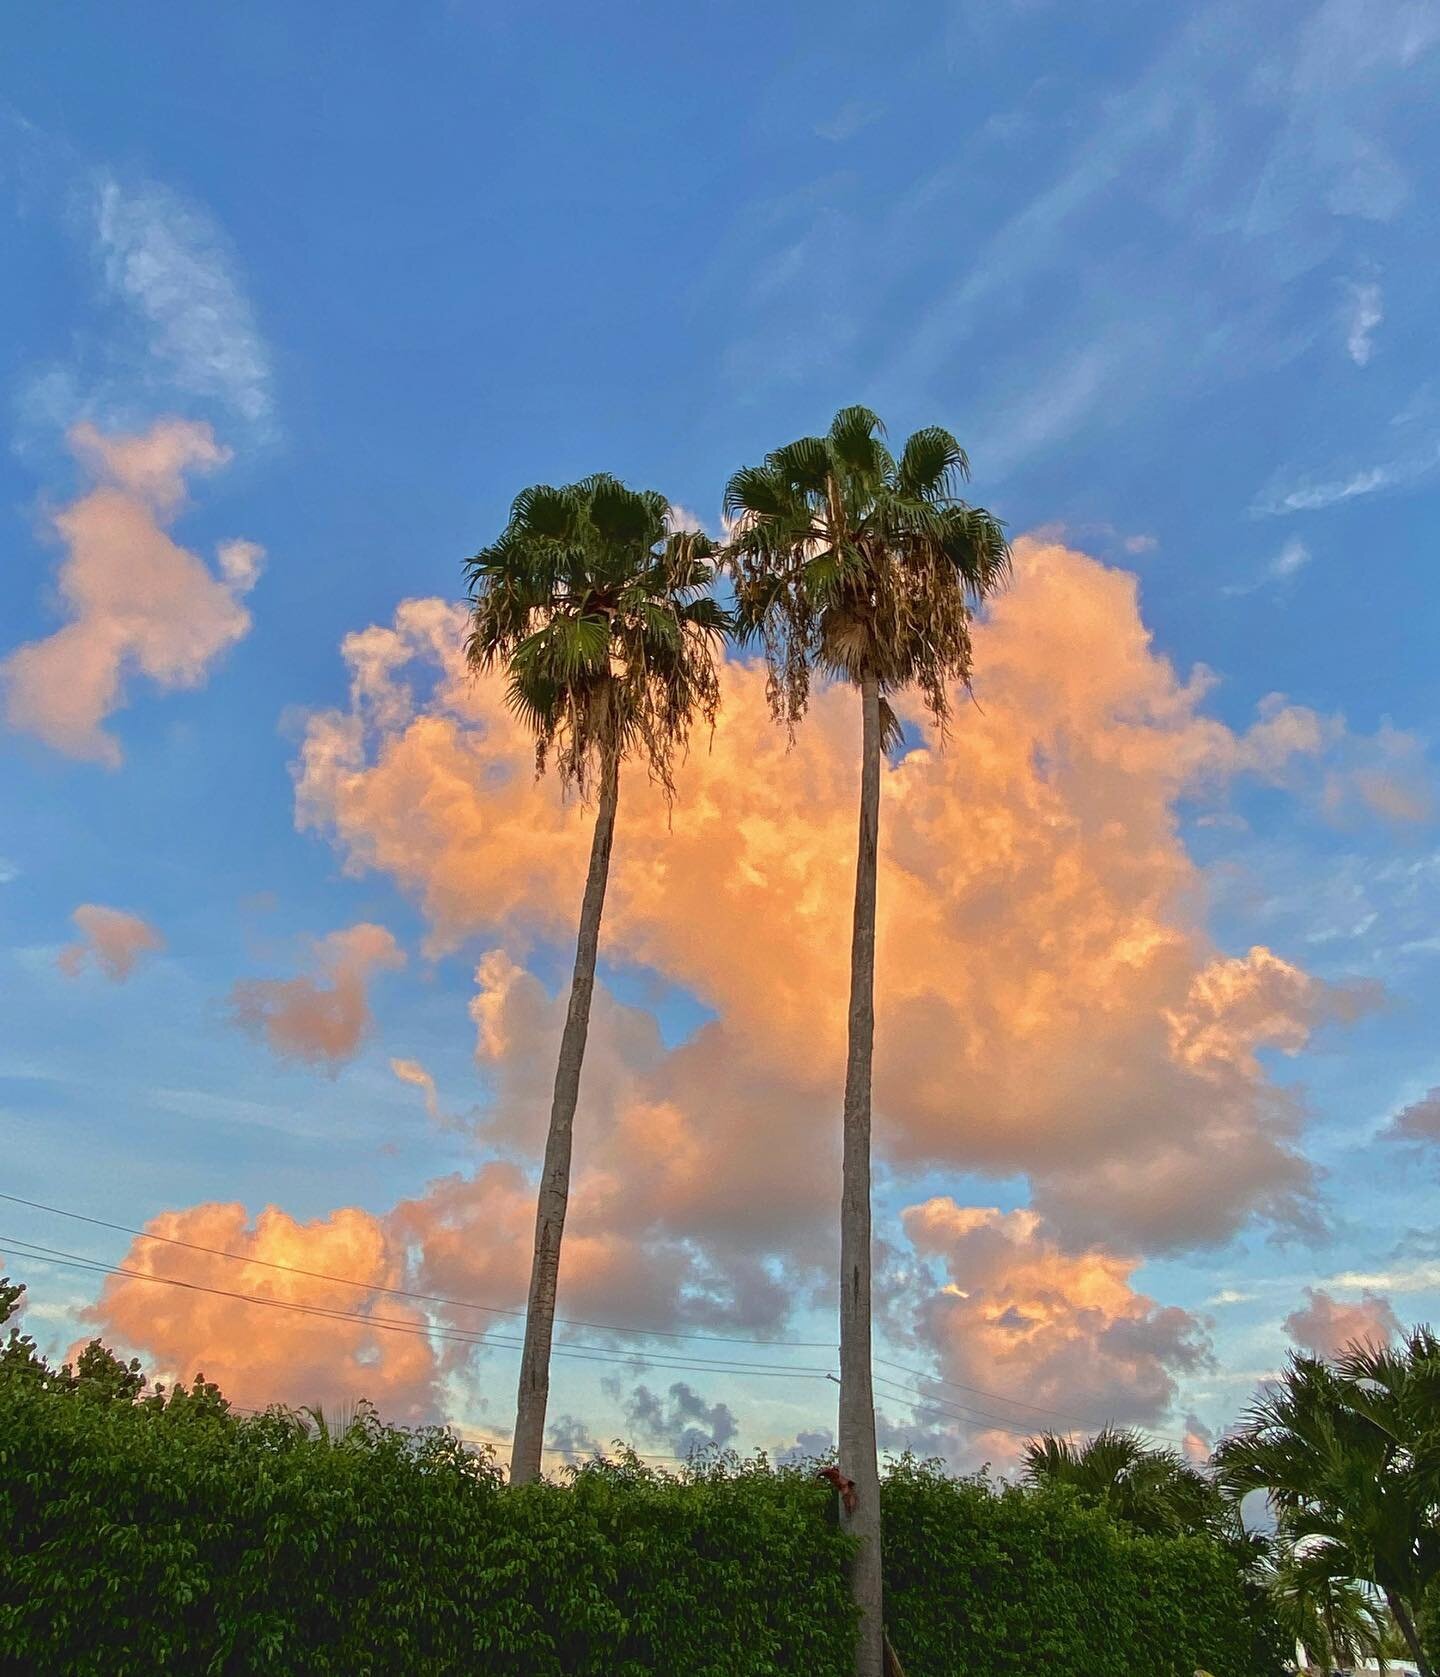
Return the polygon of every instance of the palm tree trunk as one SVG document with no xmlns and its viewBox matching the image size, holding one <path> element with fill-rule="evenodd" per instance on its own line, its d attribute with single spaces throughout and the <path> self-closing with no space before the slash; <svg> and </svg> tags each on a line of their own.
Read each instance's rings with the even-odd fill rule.
<svg viewBox="0 0 1440 1677">
<path fill-rule="evenodd" d="M 588 1030 L 602 913 L 613 841 L 618 793 L 619 752 L 612 750 L 605 755 L 588 871 L 582 904 L 571 990 L 558 1061 L 537 1206 L 534 1248 L 517 1397 L 517 1418 L 512 1450 L 510 1483 L 520 1485 L 540 1477 L 560 1252 L 569 1192 L 573 1124 Z"/>
<path fill-rule="evenodd" d="M 1387 1591 L 1386 1599 L 1396 1623 L 1402 1634 L 1413 1659 L 1422 1677 L 1433 1677 L 1433 1672 L 1428 1660 L 1413 1616 L 1407 1603 L 1397 1595 Z"/>
<path fill-rule="evenodd" d="M 862 770 L 852 946 L 842 1172 L 840 1319 L 839 1468 L 854 1485 L 853 1509 L 841 1508 L 841 1526 L 859 1541 L 851 1569 L 852 1594 L 860 1616 L 856 1664 L 856 1677 L 883 1677 L 882 1565 L 878 1469 L 871 1359 L 871 1096 L 874 1031 L 874 979 L 880 772 L 880 723 L 878 679 L 871 673 L 862 678 Z"/>
</svg>

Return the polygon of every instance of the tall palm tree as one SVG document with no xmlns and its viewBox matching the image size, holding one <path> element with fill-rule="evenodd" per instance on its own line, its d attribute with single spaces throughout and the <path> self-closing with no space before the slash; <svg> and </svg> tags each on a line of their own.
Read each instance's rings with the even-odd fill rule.
<svg viewBox="0 0 1440 1677">
<path fill-rule="evenodd" d="M 713 724 L 719 701 L 717 660 L 730 619 L 710 595 L 715 547 L 702 533 L 668 530 L 666 497 L 598 474 L 564 487 L 535 486 L 520 493 L 499 539 L 467 562 L 472 607 L 466 656 L 474 670 L 505 668 L 509 708 L 535 735 L 538 773 L 552 753 L 563 785 L 598 797 L 569 1001 L 559 1054 L 539 1192 L 511 1467 L 512 1484 L 540 1476 L 559 1262 L 568 1197 L 574 1120 L 591 1006 L 600 926 L 612 847 L 622 760 L 637 756 L 670 795 L 672 762 L 697 716 Z"/>
<path fill-rule="evenodd" d="M 914 684 L 941 728 L 949 717 L 952 687 L 970 681 L 972 611 L 1009 573 L 1009 550 L 999 520 L 957 498 L 969 464 L 953 435 L 937 427 L 917 431 L 896 459 L 888 450 L 879 418 L 860 406 L 838 412 L 826 436 L 793 441 L 730 478 L 725 511 L 736 522 L 726 557 L 735 586 L 738 633 L 764 646 L 774 714 L 793 728 L 806 710 L 813 670 L 856 686 L 861 700 L 861 783 L 845 1080 L 840 1285 L 839 1469 L 856 1487 L 840 1517 L 858 1542 L 851 1581 L 861 1616 L 858 1677 L 880 1677 L 883 1654 L 879 1494 L 871 1363 L 871 1224 L 870 1169 L 876 903 L 881 754 L 901 736 L 888 696 Z"/>
<path fill-rule="evenodd" d="M 1370 1582 L 1382 1593 L 1423 1677 L 1432 1677 L 1421 1633 L 1425 1602 L 1440 1576 L 1440 1507 L 1434 1470 L 1440 1414 L 1435 1404 L 1440 1376 L 1440 1345 L 1427 1329 L 1416 1329 L 1398 1350 L 1354 1347 L 1334 1364 L 1296 1354 L 1280 1379 L 1251 1405 L 1238 1432 L 1220 1444 L 1215 1455 L 1223 1484 L 1236 1499 L 1253 1490 L 1265 1490 L 1285 1533 L 1323 1557 L 1333 1576 Z"/>
<path fill-rule="evenodd" d="M 1024 1477 L 1034 1486 L 1068 1486 L 1080 1499 L 1103 1508 L 1112 1516 L 1149 1535 L 1231 1535 L 1231 1519 L 1214 1482 L 1172 1450 L 1150 1448 L 1134 1430 L 1106 1427 L 1079 1447 L 1066 1438 L 1047 1433 L 1027 1443 L 1023 1466 Z"/>
</svg>

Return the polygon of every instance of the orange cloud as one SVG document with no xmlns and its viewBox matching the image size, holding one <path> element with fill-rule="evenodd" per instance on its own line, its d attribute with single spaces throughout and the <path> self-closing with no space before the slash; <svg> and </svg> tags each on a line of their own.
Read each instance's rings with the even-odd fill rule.
<svg viewBox="0 0 1440 1677">
<path fill-rule="evenodd" d="M 939 1265 L 947 1279 L 940 1289 L 922 1297 L 914 1318 L 917 1332 L 936 1351 L 942 1374 L 952 1382 L 1020 1395 L 1028 1405 L 1055 1411 L 1050 1417 L 1022 1409 L 1010 1418 L 1016 1426 L 1064 1431 L 1069 1426 L 1155 1422 L 1167 1412 L 1177 1392 L 1176 1376 L 1208 1365 L 1211 1350 L 1202 1323 L 1187 1311 L 1160 1305 L 1134 1288 L 1132 1278 L 1139 1261 L 1094 1247 L 1066 1252 L 1032 1211 L 962 1206 L 939 1196 L 903 1212 L 903 1227 L 919 1256 Z M 994 1412 L 996 1403 L 952 1391 L 946 1400 Z M 930 1395 L 942 1395 L 946 1389 L 934 1383 Z"/>
<path fill-rule="evenodd" d="M 441 1117 L 438 1100 L 438 1093 L 434 1078 L 419 1061 L 401 1058 L 390 1058 L 390 1069 L 399 1080 L 421 1090 L 423 1095 L 428 1116 L 434 1121 L 440 1121 Z"/>
<path fill-rule="evenodd" d="M 138 960 L 144 953 L 162 950 L 166 942 L 157 930 L 136 914 L 96 904 L 81 904 L 73 912 L 71 917 L 81 935 L 80 940 L 61 950 L 56 963 L 68 977 L 76 977 L 91 960 L 106 977 L 115 982 L 122 982 L 128 978 Z"/>
<path fill-rule="evenodd" d="M 151 1233 L 288 1267 L 275 1269 L 137 1238 L 122 1264 L 126 1269 L 183 1280 L 189 1287 L 167 1286 L 133 1276 L 110 1276 L 89 1316 L 106 1339 L 140 1355 L 152 1377 L 188 1380 L 203 1372 L 236 1404 L 260 1409 L 270 1403 L 342 1405 L 369 1397 L 394 1419 L 429 1419 L 435 1409 L 438 1368 L 431 1342 L 421 1335 L 368 1323 L 366 1315 L 416 1328 L 426 1322 L 422 1312 L 402 1299 L 371 1295 L 361 1289 L 288 1272 L 303 1269 L 373 1285 L 404 1287 L 404 1254 L 382 1221 L 359 1209 L 341 1209 L 306 1224 L 271 1206 L 250 1222 L 239 1204 L 208 1203 L 154 1217 L 145 1225 Z M 222 1294 L 244 1294 L 346 1315 L 345 1321 L 257 1304 Z"/>
<path fill-rule="evenodd" d="M 286 980 L 241 980 L 234 985 L 230 1000 L 236 1022 L 263 1037 L 276 1055 L 329 1065 L 332 1069 L 355 1054 L 373 1026 L 366 986 L 375 972 L 403 967 L 406 958 L 390 932 L 379 925 L 363 922 L 316 940 L 313 953 L 319 977 L 303 976 Z"/>
<path fill-rule="evenodd" d="M 8 723 L 68 755 L 116 767 L 122 758 L 119 743 L 101 724 L 125 701 L 126 680 L 137 671 L 163 690 L 198 686 L 217 657 L 248 632 L 251 617 L 240 601 L 258 577 L 262 549 L 244 541 L 221 544 L 218 577 L 197 555 L 176 544 L 165 531 L 181 508 L 185 473 L 213 470 L 230 458 L 206 425 L 173 419 L 160 421 L 141 436 L 106 435 L 84 422 L 70 432 L 70 445 L 95 478 L 95 487 L 53 516 L 53 526 L 67 550 L 56 579 L 68 620 L 49 637 L 23 645 L 0 665 Z"/>
<path fill-rule="evenodd" d="M 917 748 L 887 770 L 882 828 L 877 1146 L 895 1165 L 1029 1173 L 1038 1205 L 1076 1240 L 1106 1237 L 1143 1251 L 1222 1238 L 1255 1214 L 1293 1223 L 1308 1215 L 1311 1176 L 1294 1143 L 1301 1115 L 1292 1096 L 1270 1084 L 1256 1050 L 1299 1051 L 1317 1025 L 1356 1006 L 1264 948 L 1227 958 L 1204 931 L 1205 883 L 1178 832 L 1182 799 L 1219 799 L 1235 776 L 1317 780 L 1339 725 L 1273 698 L 1242 733 L 1203 713 L 1210 676 L 1181 677 L 1154 649 L 1140 615 L 1135 578 L 1056 544 L 1020 543 L 1015 586 L 976 633 L 979 707 L 963 707 L 947 749 Z M 644 1078 L 628 1125 L 668 1196 L 704 1222 L 707 1205 L 793 1240 L 797 1211 L 784 1208 L 774 1169 L 758 1187 L 747 1138 L 782 1148 L 793 1196 L 807 1209 L 829 1192 L 844 1025 L 845 957 L 853 863 L 856 715 L 849 692 L 820 692 L 792 748 L 769 719 L 761 670 L 731 663 L 714 744 L 697 743 L 680 769 L 673 819 L 643 775 L 626 776 L 604 938 L 608 954 L 654 966 L 712 1006 L 719 1021 Z M 571 936 L 589 817 L 532 776 L 532 752 L 491 679 L 471 682 L 462 665 L 463 609 L 423 599 L 402 604 L 392 624 L 347 637 L 351 705 L 311 717 L 297 768 L 297 821 L 331 836 L 351 870 L 384 870 L 422 904 L 432 953 L 500 935 L 514 954 L 530 939 Z"/>
<path fill-rule="evenodd" d="M 1298 1347 L 1320 1358 L 1333 1358 L 1354 1345 L 1384 1346 L 1401 1333 L 1401 1326 L 1388 1300 L 1367 1290 L 1357 1302 L 1339 1301 L 1322 1289 L 1306 1287 L 1307 1304 L 1285 1318 L 1285 1331 Z"/>
</svg>

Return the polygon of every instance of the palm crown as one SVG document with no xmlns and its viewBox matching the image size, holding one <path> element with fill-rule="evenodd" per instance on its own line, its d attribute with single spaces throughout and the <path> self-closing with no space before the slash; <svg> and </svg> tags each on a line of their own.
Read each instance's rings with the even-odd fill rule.
<svg viewBox="0 0 1440 1677">
<path fill-rule="evenodd" d="M 473 669 L 506 668 L 508 705 L 536 735 L 538 771 L 553 749 L 561 777 L 585 790 L 597 761 L 639 751 L 668 793 L 671 761 L 697 713 L 713 724 L 720 697 L 716 658 L 730 619 L 708 593 L 714 574 L 714 544 L 701 532 L 669 530 L 666 498 L 654 492 L 633 490 L 609 475 L 597 474 L 571 485 L 526 488 L 513 503 L 509 523 L 498 539 L 466 563 L 473 606 L 466 655 Z"/>
<path fill-rule="evenodd" d="M 771 673 L 771 700 L 777 714 L 793 725 L 806 708 L 811 666 L 857 683 L 868 673 L 877 677 L 882 695 L 916 683 L 940 726 L 948 719 L 950 683 L 968 683 L 971 669 L 970 623 L 974 606 L 1009 574 L 1009 551 L 1000 519 L 959 499 L 956 491 L 969 474 L 966 455 L 949 431 L 930 426 L 911 435 L 897 461 L 884 442 L 884 427 L 873 412 L 857 406 L 840 410 L 826 436 L 801 438 L 770 453 L 762 465 L 736 471 L 726 488 L 725 511 L 737 523 L 727 551 L 737 596 L 737 629 L 741 636 L 763 641 Z M 883 705 L 882 722 L 887 738 L 898 732 L 893 713 Z"/>
<path fill-rule="evenodd" d="M 1158 1535 L 1210 1532 L 1230 1534 L 1231 1524 L 1213 1481 L 1170 1450 L 1151 1448 L 1132 1430 L 1106 1427 L 1079 1448 L 1066 1439 L 1048 1433 L 1027 1443 L 1024 1472 L 1033 1485 L 1068 1486 L 1082 1500 L 1103 1505 L 1111 1514 L 1145 1532 Z"/>
</svg>

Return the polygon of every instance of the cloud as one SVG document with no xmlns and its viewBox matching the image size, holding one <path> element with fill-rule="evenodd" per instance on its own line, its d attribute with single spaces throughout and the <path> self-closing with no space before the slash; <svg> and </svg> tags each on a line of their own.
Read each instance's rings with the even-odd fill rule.
<svg viewBox="0 0 1440 1677">
<path fill-rule="evenodd" d="M 1185 1415 L 1182 1447 L 1185 1457 L 1194 1465 L 1203 1467 L 1209 1462 L 1214 1446 L 1214 1432 L 1193 1412 Z"/>
<path fill-rule="evenodd" d="M 1383 294 L 1379 283 L 1369 282 L 1351 282 L 1348 287 L 1348 301 L 1345 319 L 1347 353 L 1357 366 L 1364 367 L 1369 363 L 1374 349 L 1373 336 L 1375 331 L 1384 321 Z"/>
<path fill-rule="evenodd" d="M 1257 496 L 1251 507 L 1252 513 L 1261 517 L 1321 510 L 1381 491 L 1406 487 L 1427 477 L 1440 465 L 1440 446 L 1433 441 L 1378 465 L 1342 471 L 1337 475 L 1321 477 L 1307 476 L 1287 485 L 1284 480 Z"/>
<path fill-rule="evenodd" d="M 1140 1260 L 1095 1247 L 1066 1251 L 1034 1211 L 962 1206 L 942 1195 L 904 1210 L 902 1224 L 917 1254 L 939 1266 L 945 1283 L 919 1296 L 914 1325 L 918 1337 L 935 1351 L 943 1377 L 960 1385 L 1023 1396 L 1025 1404 L 1054 1410 L 1053 1420 L 1024 1408 L 1009 1418 L 1018 1427 L 1082 1425 L 1154 1423 L 1167 1413 L 1177 1393 L 1177 1376 L 1203 1369 L 1213 1361 L 1202 1321 L 1185 1310 L 1162 1306 L 1134 1288 L 1132 1278 Z M 926 1383 L 928 1396 L 996 1414 L 998 1402 Z"/>
<path fill-rule="evenodd" d="M 1318 1357 L 1333 1358 L 1353 1345 L 1385 1345 L 1402 1331 L 1388 1299 L 1367 1290 L 1358 1302 L 1343 1302 L 1321 1289 L 1306 1287 L 1307 1304 L 1288 1315 L 1284 1323 L 1285 1331 L 1296 1345 Z"/>
<path fill-rule="evenodd" d="M 147 1231 L 192 1244 L 184 1249 L 137 1238 L 122 1263 L 125 1269 L 184 1280 L 188 1287 L 173 1287 L 131 1276 L 109 1276 L 87 1318 L 106 1339 L 140 1355 L 152 1377 L 189 1380 L 203 1372 L 236 1404 L 258 1408 L 273 1403 L 343 1405 L 368 1397 L 394 1420 L 432 1419 L 436 1409 L 438 1368 L 431 1343 L 421 1334 L 368 1324 L 369 1316 L 410 1329 L 424 1326 L 424 1314 L 404 1300 L 366 1294 L 365 1285 L 404 1287 L 404 1253 L 380 1220 L 359 1209 L 343 1209 L 305 1223 L 269 1206 L 251 1221 L 240 1204 L 208 1203 L 155 1216 L 146 1225 Z M 225 1293 L 250 1295 L 344 1315 L 344 1320 L 249 1303 Z M 289 1267 L 275 1270 L 195 1250 L 195 1245 Z M 352 1279 L 359 1288 L 289 1272 L 298 1269 Z"/>
<path fill-rule="evenodd" d="M 1440 1141 L 1440 1085 L 1429 1090 L 1424 1096 L 1404 1107 L 1394 1115 L 1383 1134 L 1387 1139 L 1420 1142 Z"/>
<path fill-rule="evenodd" d="M 316 975 L 290 979 L 240 980 L 233 987 L 230 998 L 235 1022 L 262 1037 L 276 1055 L 328 1066 L 332 1070 L 355 1055 L 370 1032 L 373 1023 L 367 996 L 368 983 L 376 972 L 403 967 L 406 958 L 391 933 L 378 925 L 362 922 L 316 940 L 313 951 Z"/>
<path fill-rule="evenodd" d="M 555 1417 L 547 1427 L 545 1437 L 547 1449 L 560 1456 L 566 1465 L 576 1465 L 584 1460 L 603 1455 L 604 1451 L 585 1423 L 573 1414 L 562 1414 Z"/>
<path fill-rule="evenodd" d="M 257 578 L 262 550 L 251 542 L 222 544 L 218 577 L 196 554 L 176 544 L 165 531 L 182 507 L 186 473 L 216 469 L 230 458 L 206 425 L 168 418 L 137 435 L 103 434 L 86 421 L 70 431 L 71 447 L 95 479 L 95 486 L 51 518 L 66 552 L 56 579 L 68 621 L 50 636 L 19 647 L 0 666 L 7 721 L 66 755 L 117 767 L 122 755 L 119 742 L 100 725 L 127 700 L 127 683 L 138 674 L 162 690 L 199 686 L 218 657 L 247 633 L 252 619 L 240 600 Z"/>
<path fill-rule="evenodd" d="M 1268 583 L 1280 584 L 1289 581 L 1310 562 L 1312 555 L 1306 544 L 1298 538 L 1292 537 L 1285 542 L 1278 553 L 1264 568 L 1255 580 L 1243 583 L 1231 584 L 1222 588 L 1222 593 L 1228 596 L 1243 596 L 1252 594 Z"/>
<path fill-rule="evenodd" d="M 203 210 L 153 181 L 124 185 L 113 173 L 101 172 L 95 184 L 92 228 L 104 276 L 111 294 L 137 316 L 145 335 L 146 375 L 188 395 L 218 400 L 252 425 L 266 421 L 272 408 L 270 357 L 235 271 L 234 259 L 218 226 Z"/>
<path fill-rule="evenodd" d="M 441 1117 L 435 1080 L 422 1064 L 414 1060 L 392 1057 L 389 1063 L 392 1073 L 401 1081 L 418 1088 L 422 1091 L 428 1116 L 434 1121 L 439 1122 Z"/>
<path fill-rule="evenodd" d="M 816 135 L 834 143 L 841 143 L 853 137 L 884 115 L 885 106 L 872 102 L 854 98 L 840 106 L 831 118 L 814 125 Z"/>
<path fill-rule="evenodd" d="M 1285 580 L 1295 575 L 1310 562 L 1311 552 L 1304 542 L 1292 537 L 1286 542 L 1268 568 L 1268 573 L 1273 580 Z"/>
<path fill-rule="evenodd" d="M 687 1382 L 676 1382 L 669 1387 L 667 1396 L 662 1398 L 643 1384 L 637 1386 L 624 1401 L 625 1420 L 637 1437 L 646 1442 L 664 1443 L 675 1456 L 685 1458 L 709 1449 L 724 1450 L 734 1439 L 738 1429 L 734 1414 L 724 1402 L 706 1404 Z M 612 1382 L 606 1382 L 616 1397 L 620 1389 Z"/>
<path fill-rule="evenodd" d="M 79 941 L 64 948 L 57 958 L 57 964 L 68 977 L 76 977 L 91 961 L 112 982 L 126 981 L 142 954 L 163 950 L 165 942 L 160 933 L 138 915 L 97 904 L 82 904 L 73 911 L 71 918 L 82 936 Z"/>
<path fill-rule="evenodd" d="M 1272 698 L 1243 733 L 1206 715 L 1207 673 L 1182 678 L 1151 646 L 1132 577 L 1051 542 L 1020 542 L 1016 585 L 976 630 L 978 708 L 964 708 L 945 751 L 922 745 L 884 772 L 876 1147 L 892 1166 L 1028 1173 L 1038 1207 L 1071 1238 L 1148 1252 L 1225 1238 L 1253 1216 L 1302 1227 L 1311 1214 L 1312 1176 L 1295 1143 L 1303 1114 L 1295 1094 L 1270 1082 L 1261 1051 L 1298 1052 L 1318 1026 L 1353 1015 L 1360 1003 L 1262 947 L 1234 957 L 1215 950 L 1203 927 L 1204 880 L 1178 834 L 1178 806 L 1219 797 L 1237 776 L 1308 787 L 1345 737 L 1338 724 Z M 601 1000 L 586 1073 L 613 1207 L 641 1205 L 643 1223 L 688 1226 L 751 1248 L 816 1247 L 814 1229 L 826 1227 L 845 1016 L 843 958 L 853 868 L 854 704 L 847 691 L 820 691 L 792 750 L 769 719 L 761 670 L 732 662 L 714 744 L 681 764 L 673 819 L 642 776 L 626 777 L 604 939 L 610 958 L 644 963 L 692 993 L 718 1017 L 668 1054 L 644 1019 Z M 498 1088 L 496 1133 L 532 1157 L 560 1011 L 514 963 L 529 943 L 573 938 L 573 890 L 584 871 L 589 815 L 534 780 L 531 746 L 508 716 L 497 681 L 470 682 L 461 662 L 464 611 L 437 601 L 406 601 L 392 622 L 346 638 L 351 704 L 310 717 L 296 768 L 298 823 L 329 835 L 351 872 L 385 871 L 421 905 L 431 954 L 502 937 L 512 955 L 482 961 L 476 1020 Z"/>
</svg>

